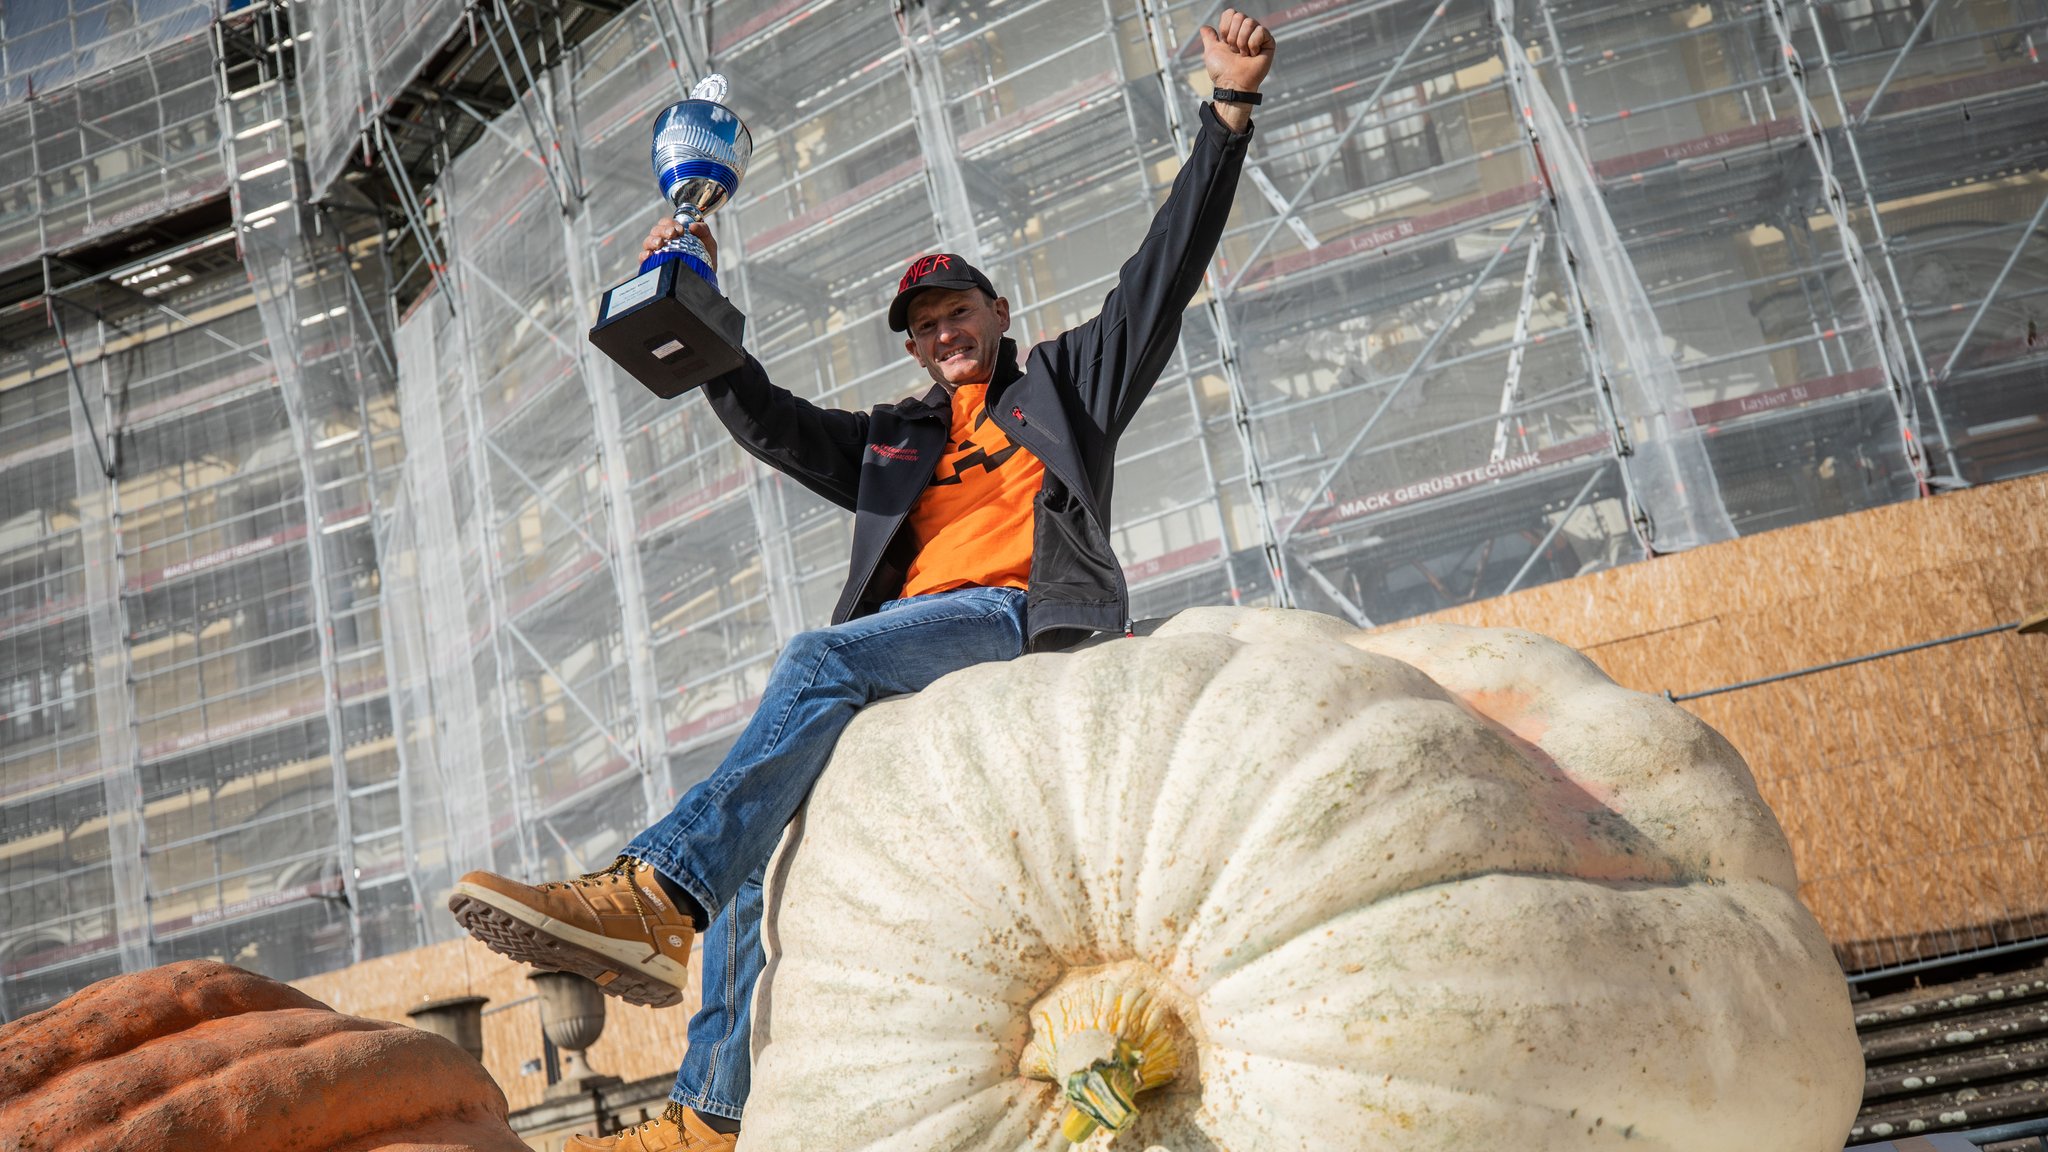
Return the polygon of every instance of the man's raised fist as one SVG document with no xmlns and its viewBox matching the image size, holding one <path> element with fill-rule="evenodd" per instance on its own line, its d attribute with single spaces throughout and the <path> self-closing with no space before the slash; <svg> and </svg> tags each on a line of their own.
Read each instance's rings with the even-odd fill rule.
<svg viewBox="0 0 2048 1152">
<path fill-rule="evenodd" d="M 1203 58 L 1212 86 L 1246 92 L 1256 92 L 1272 66 L 1274 55 L 1274 40 L 1265 27 L 1254 18 L 1231 8 L 1225 8 L 1214 27 L 1204 25 L 1200 29 L 1203 46 Z"/>
</svg>

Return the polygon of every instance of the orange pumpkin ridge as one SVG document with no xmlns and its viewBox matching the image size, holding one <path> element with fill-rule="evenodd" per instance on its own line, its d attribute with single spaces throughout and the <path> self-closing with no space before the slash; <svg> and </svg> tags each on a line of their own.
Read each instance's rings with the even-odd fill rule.
<svg viewBox="0 0 2048 1152">
<path fill-rule="evenodd" d="M 7 1105 L 75 1065 L 108 1058 L 155 1037 L 181 1031 L 203 1020 L 283 1008 L 326 1008 L 320 1002 L 289 986 L 216 961 L 188 961 L 98 982 L 57 1004 L 0 1028 L 0 1117 L 5 1115 Z"/>
<path fill-rule="evenodd" d="M 361 1152 L 412 1149 L 446 1152 L 524 1152 L 526 1146 L 507 1126 L 505 1097 L 481 1066 L 447 1040 L 402 1025 L 345 1016 L 282 984 L 216 962 L 196 960 L 102 981 L 45 1011 L 0 1028 L 0 1147 L 21 1152 L 67 1152 L 114 1147 L 126 1152 L 162 1152 L 203 1147 L 212 1152 Z"/>
</svg>

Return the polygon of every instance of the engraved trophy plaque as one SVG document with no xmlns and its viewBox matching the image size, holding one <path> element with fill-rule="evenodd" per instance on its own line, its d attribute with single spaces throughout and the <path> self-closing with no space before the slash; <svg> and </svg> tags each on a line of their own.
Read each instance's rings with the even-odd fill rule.
<svg viewBox="0 0 2048 1152">
<path fill-rule="evenodd" d="M 684 230 L 642 261 L 639 274 L 605 293 L 589 340 L 657 396 L 672 397 L 742 364 L 743 315 L 719 293 L 707 250 L 687 229 L 728 200 L 738 186 L 751 155 L 751 136 L 736 114 L 723 103 L 729 89 L 724 76 L 712 74 L 696 84 L 691 98 L 666 108 L 655 120 L 651 160 L 660 186 Z"/>
</svg>

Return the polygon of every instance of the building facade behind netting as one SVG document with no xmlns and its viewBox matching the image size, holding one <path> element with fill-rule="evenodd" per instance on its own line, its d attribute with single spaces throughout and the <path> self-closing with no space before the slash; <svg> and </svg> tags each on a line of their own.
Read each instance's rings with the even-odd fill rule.
<svg viewBox="0 0 2048 1152">
<path fill-rule="evenodd" d="M 724 71 L 757 146 L 738 198 L 715 216 L 723 288 L 748 316 L 748 344 L 779 384 L 823 405 L 862 407 L 924 390 L 883 313 L 906 260 L 939 249 L 969 254 L 1011 299 L 1022 346 L 1090 317 L 1143 233 L 1193 135 L 1205 86 L 1195 29 L 1222 6 L 1147 0 L 646 0 L 628 7 L 311 0 L 214 11 L 205 0 L 8 0 L 0 124 L 0 578 L 0 1008 L 13 1017 L 123 968 L 209 954 L 289 978 L 449 936 L 438 893 L 472 866 L 549 879 L 600 866 L 722 754 L 791 634 L 824 622 L 844 574 L 849 518 L 737 450 L 699 397 L 658 401 L 584 341 L 600 291 L 630 275 L 660 204 L 646 150 L 651 119 L 702 71 Z M 1281 46 L 1231 226 L 1166 371 L 1121 447 L 1114 536 L 1140 619 L 1200 604 L 1292 604 L 1375 625 L 1696 545 L 2048 467 L 2048 349 L 2041 348 L 2048 204 L 2048 0 L 1781 0 L 1658 4 L 1521 0 L 1314 0 L 1266 14 Z M 452 81 L 455 58 L 499 72 L 498 106 Z"/>
</svg>

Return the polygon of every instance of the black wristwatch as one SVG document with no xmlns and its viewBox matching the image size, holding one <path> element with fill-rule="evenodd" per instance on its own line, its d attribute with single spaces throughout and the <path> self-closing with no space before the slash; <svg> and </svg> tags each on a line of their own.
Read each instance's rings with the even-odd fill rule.
<svg viewBox="0 0 2048 1152">
<path fill-rule="evenodd" d="M 1220 103 L 1234 103 L 1252 106 L 1259 105 L 1262 101 L 1262 95 L 1256 92 L 1244 92 L 1232 89 L 1217 87 L 1212 90 L 1212 101 Z"/>
</svg>

